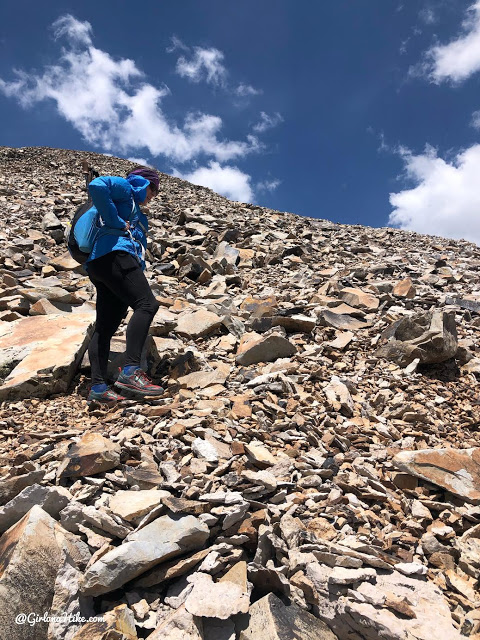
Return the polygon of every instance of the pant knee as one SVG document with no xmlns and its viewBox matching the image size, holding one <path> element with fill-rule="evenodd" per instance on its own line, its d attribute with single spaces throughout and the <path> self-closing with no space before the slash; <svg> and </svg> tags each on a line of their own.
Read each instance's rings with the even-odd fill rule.
<svg viewBox="0 0 480 640">
<path fill-rule="evenodd" d="M 137 311 L 141 311 L 146 314 L 147 314 L 153 319 L 158 310 L 160 305 L 156 299 L 152 296 L 151 298 L 145 299 L 138 304 L 134 310 Z"/>
</svg>

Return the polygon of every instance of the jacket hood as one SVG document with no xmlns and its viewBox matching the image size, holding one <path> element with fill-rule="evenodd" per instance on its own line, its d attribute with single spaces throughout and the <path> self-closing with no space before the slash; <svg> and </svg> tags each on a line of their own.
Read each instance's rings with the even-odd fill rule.
<svg viewBox="0 0 480 640">
<path fill-rule="evenodd" d="M 135 202 L 139 203 L 143 202 L 146 198 L 147 193 L 146 192 L 147 188 L 150 184 L 148 180 L 142 176 L 131 174 L 126 178 L 132 187 L 133 195 Z"/>
</svg>

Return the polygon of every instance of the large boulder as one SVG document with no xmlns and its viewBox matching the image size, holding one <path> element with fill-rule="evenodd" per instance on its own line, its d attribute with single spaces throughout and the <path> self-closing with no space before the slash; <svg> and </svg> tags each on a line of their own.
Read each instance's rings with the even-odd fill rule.
<svg viewBox="0 0 480 640">
<path fill-rule="evenodd" d="M 68 452 L 57 470 L 57 477 L 60 478 L 88 476 L 108 471 L 120 465 L 120 446 L 109 439 L 96 432 L 86 432 L 78 442 L 70 445 Z"/>
<path fill-rule="evenodd" d="M 286 606 L 275 594 L 271 593 L 256 602 L 250 607 L 248 625 L 240 634 L 240 640 L 258 640 L 262 639 L 269 640 L 337 640 L 335 634 L 328 628 L 326 624 L 317 618 L 293 604 Z"/>
<path fill-rule="evenodd" d="M 57 574 L 63 563 L 64 553 L 58 541 L 58 532 L 61 528 L 56 521 L 39 506 L 34 506 L 20 521 L 3 534 L 0 540 L 0 638 L 13 638 L 17 640 L 47 640 L 48 621 L 40 621 L 30 625 L 28 620 L 16 625 L 16 617 L 22 614 L 35 614 L 39 616 L 50 611 L 54 595 Z"/>
<path fill-rule="evenodd" d="M 94 312 L 88 313 L 48 315 L 27 317 L 13 322 L 0 323 L 0 401 L 30 397 L 43 397 L 47 395 L 66 391 L 74 375 L 88 344 L 95 317 Z"/>
<path fill-rule="evenodd" d="M 393 463 L 398 469 L 437 485 L 473 504 L 480 504 L 480 448 L 474 448 L 458 450 L 451 448 L 409 451 L 403 451 L 394 456 Z"/>
<path fill-rule="evenodd" d="M 397 571 L 377 571 L 376 577 L 367 576 L 352 583 L 346 596 L 340 594 L 339 589 L 345 588 L 331 580 L 332 570 L 324 565 L 313 562 L 307 566 L 306 574 L 315 589 L 313 611 L 341 638 L 360 638 L 367 640 L 393 639 L 398 640 L 430 640 L 434 628 L 436 637 L 445 640 L 460 640 L 460 634 L 455 627 L 447 600 L 438 586 L 422 578 L 404 576 Z"/>
<path fill-rule="evenodd" d="M 406 366 L 416 359 L 422 364 L 441 363 L 455 356 L 458 348 L 458 343 L 454 311 L 434 311 L 405 317 L 394 323 L 383 332 L 380 338 L 380 346 L 376 352 L 376 356 L 391 360 L 402 366 Z"/>
<path fill-rule="evenodd" d="M 85 574 L 82 589 L 84 595 L 98 595 L 112 591 L 156 565 L 171 558 L 201 547 L 209 536 L 209 527 L 193 516 L 173 517 L 165 515 L 155 520 L 141 529 L 130 534 L 124 543 L 107 553 L 89 567 Z"/>
</svg>

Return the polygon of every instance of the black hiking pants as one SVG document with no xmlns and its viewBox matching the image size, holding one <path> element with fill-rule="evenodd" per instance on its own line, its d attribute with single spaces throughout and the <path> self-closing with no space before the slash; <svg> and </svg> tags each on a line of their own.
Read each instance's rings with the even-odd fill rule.
<svg viewBox="0 0 480 640">
<path fill-rule="evenodd" d="M 113 251 L 88 263 L 88 276 L 95 286 L 97 294 L 96 307 L 96 321 L 95 330 L 88 348 L 93 385 L 107 382 L 107 367 L 111 340 L 130 306 L 134 312 L 128 324 L 126 334 L 126 353 L 125 366 L 133 365 L 140 366 L 141 353 L 148 334 L 149 327 L 159 307 L 138 261 L 126 251 Z"/>
</svg>

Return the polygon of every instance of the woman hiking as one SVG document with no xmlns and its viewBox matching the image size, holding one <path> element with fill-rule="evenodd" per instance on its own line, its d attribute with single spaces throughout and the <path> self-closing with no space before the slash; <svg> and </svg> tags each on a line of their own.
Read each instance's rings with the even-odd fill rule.
<svg viewBox="0 0 480 640">
<path fill-rule="evenodd" d="M 158 396 L 164 394 L 164 389 L 152 383 L 140 367 L 140 358 L 152 320 L 159 307 L 144 274 L 145 264 L 144 258 L 147 241 L 148 220 L 138 205 L 146 205 L 159 191 L 159 175 L 155 170 L 143 167 L 136 167 L 124 178 L 112 176 L 96 177 L 88 186 L 93 203 L 105 227 L 125 232 L 117 235 L 100 233 L 85 264 L 90 279 L 96 289 L 96 321 L 95 328 L 88 350 L 91 367 L 92 383 L 87 402 L 113 404 L 125 398 L 107 384 L 107 368 L 111 339 L 125 316 L 129 306 L 134 310 L 127 327 L 125 363 L 114 386 L 121 392 L 128 392 L 138 397 Z"/>
</svg>

